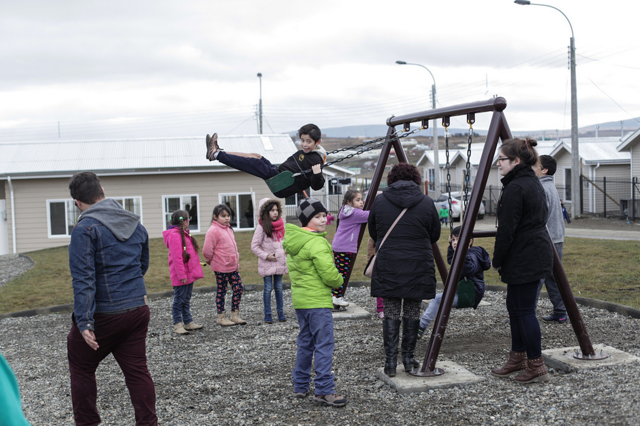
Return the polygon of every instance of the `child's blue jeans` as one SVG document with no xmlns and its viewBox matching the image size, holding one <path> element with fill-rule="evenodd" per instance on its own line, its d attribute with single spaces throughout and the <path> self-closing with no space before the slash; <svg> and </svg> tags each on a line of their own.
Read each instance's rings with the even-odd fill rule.
<svg viewBox="0 0 640 426">
<path fill-rule="evenodd" d="M 192 295 L 193 283 L 179 286 L 174 286 L 174 298 L 172 308 L 173 324 L 183 322 L 184 324 L 188 324 L 193 321 L 190 310 L 190 300 Z"/>
<path fill-rule="evenodd" d="M 225 151 L 220 151 L 218 154 L 216 159 L 222 163 L 240 171 L 247 173 L 265 180 L 269 179 L 279 174 L 277 167 L 273 165 L 270 161 L 263 157 L 259 159 L 251 157 L 242 157 L 226 153 Z"/>
<path fill-rule="evenodd" d="M 282 275 L 274 275 L 272 276 L 267 276 L 263 277 L 264 283 L 263 295 L 264 307 L 264 321 L 272 321 L 271 296 L 272 291 L 275 290 L 276 308 L 277 310 L 278 320 L 286 320 L 283 310 L 283 298 Z"/>
<path fill-rule="evenodd" d="M 433 300 L 430 301 L 423 315 L 420 320 L 420 329 L 425 330 L 433 320 L 436 316 L 442 299 L 443 293 L 438 293 Z M 456 292 L 453 302 L 452 307 L 455 308 L 457 307 L 458 299 L 458 295 Z"/>
<path fill-rule="evenodd" d="M 314 381 L 315 385 L 315 395 L 329 395 L 335 393 L 335 387 L 334 376 L 331 371 L 334 346 L 333 321 L 331 308 L 318 308 L 314 309 L 295 309 L 300 329 L 297 340 L 297 347 L 296 363 L 293 373 L 294 391 L 304 393 L 308 391 L 311 378 L 310 374 L 312 362 L 314 362 L 316 376 Z"/>
</svg>

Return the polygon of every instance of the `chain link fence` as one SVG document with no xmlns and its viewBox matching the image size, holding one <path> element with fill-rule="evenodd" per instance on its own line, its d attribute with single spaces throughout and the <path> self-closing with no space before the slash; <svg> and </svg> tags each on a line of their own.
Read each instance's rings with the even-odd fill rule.
<svg viewBox="0 0 640 426">
<path fill-rule="evenodd" d="M 609 179 L 605 178 L 592 180 L 584 176 L 581 176 L 581 203 L 580 210 L 581 214 L 590 214 L 606 218 L 617 218 L 629 220 L 634 220 L 640 216 L 640 186 L 637 176 L 631 180 L 619 179 Z"/>
</svg>

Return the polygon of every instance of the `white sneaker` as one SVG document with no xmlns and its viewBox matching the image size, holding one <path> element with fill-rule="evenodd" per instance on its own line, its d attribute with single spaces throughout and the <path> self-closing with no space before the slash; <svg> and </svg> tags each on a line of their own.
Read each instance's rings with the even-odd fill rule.
<svg viewBox="0 0 640 426">
<path fill-rule="evenodd" d="M 343 297 L 337 298 L 334 295 L 333 297 L 333 303 L 335 306 L 344 307 L 349 306 L 349 303 L 345 301 Z"/>
</svg>

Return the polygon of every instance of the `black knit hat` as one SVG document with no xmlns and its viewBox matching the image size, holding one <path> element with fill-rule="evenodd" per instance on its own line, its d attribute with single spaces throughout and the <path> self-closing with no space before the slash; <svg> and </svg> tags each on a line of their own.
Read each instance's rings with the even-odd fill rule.
<svg viewBox="0 0 640 426">
<path fill-rule="evenodd" d="M 324 212 L 328 212 L 322 202 L 314 198 L 308 198 L 301 201 L 298 206 L 296 211 L 296 215 L 300 221 L 302 226 L 306 227 L 312 218 L 319 213 Z"/>
</svg>

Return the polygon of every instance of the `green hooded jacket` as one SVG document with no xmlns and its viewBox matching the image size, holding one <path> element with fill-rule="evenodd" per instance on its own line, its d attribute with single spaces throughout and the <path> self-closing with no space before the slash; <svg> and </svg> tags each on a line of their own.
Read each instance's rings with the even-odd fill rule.
<svg viewBox="0 0 640 426">
<path fill-rule="evenodd" d="M 314 233 L 291 224 L 286 224 L 283 247 L 287 255 L 287 265 L 291 282 L 292 301 L 294 309 L 333 308 L 331 288 L 337 288 L 343 284 L 343 279 L 334 264 L 332 248 L 326 238 L 326 233 Z"/>
</svg>

